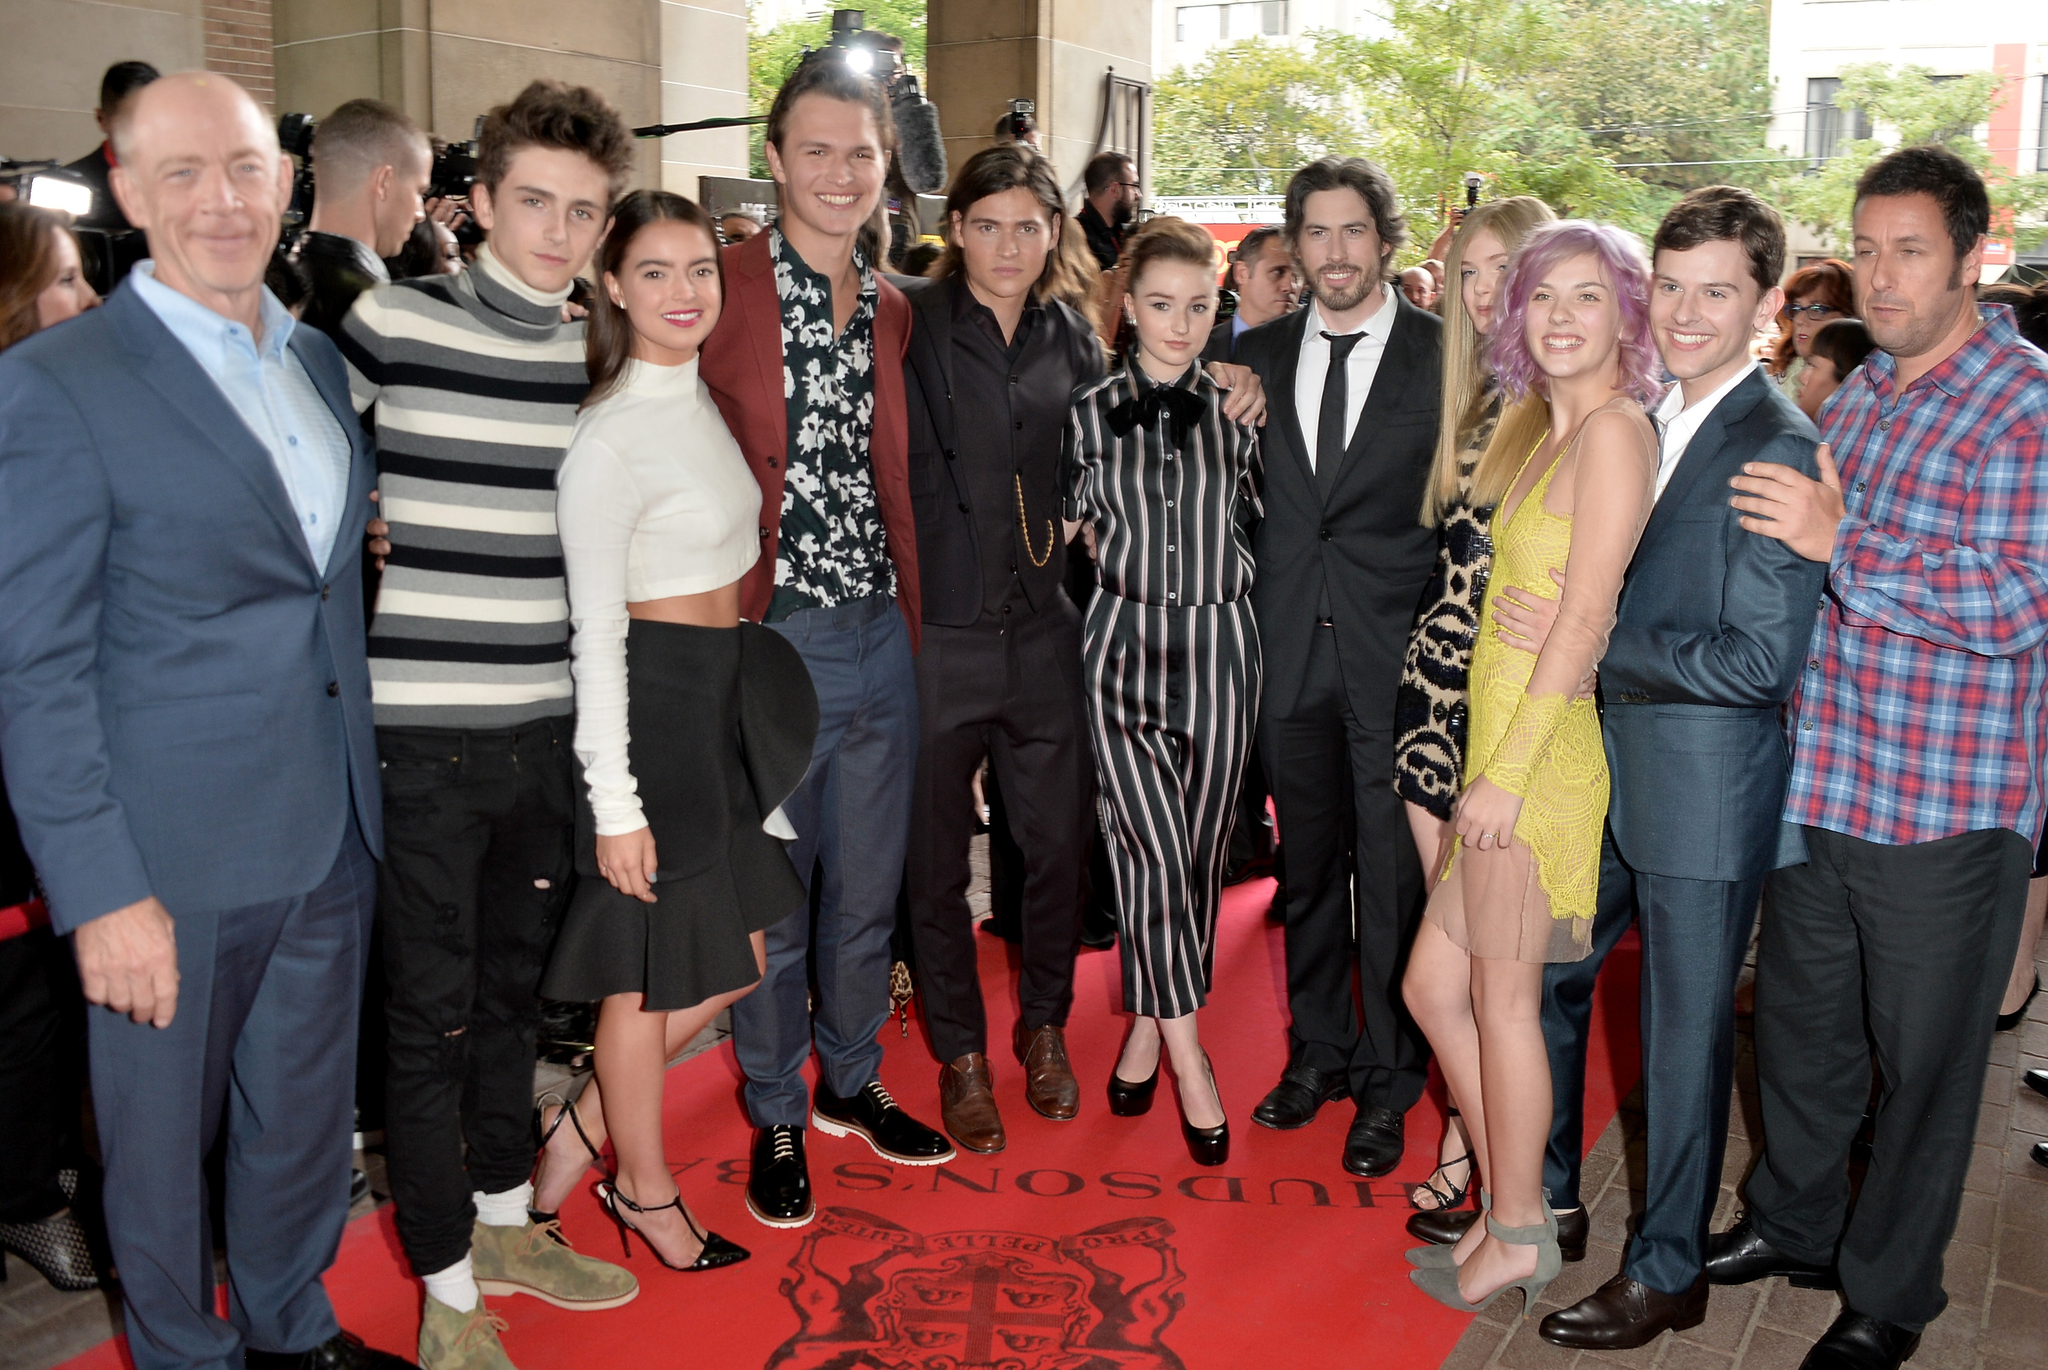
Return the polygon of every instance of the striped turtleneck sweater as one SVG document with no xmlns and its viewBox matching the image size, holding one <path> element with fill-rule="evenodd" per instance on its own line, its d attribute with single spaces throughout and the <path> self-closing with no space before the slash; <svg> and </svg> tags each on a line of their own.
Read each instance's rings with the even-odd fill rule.
<svg viewBox="0 0 2048 1370">
<path fill-rule="evenodd" d="M 374 407 L 381 508 L 392 546 L 377 595 L 368 646 L 377 726 L 497 730 L 573 711 L 564 567 L 555 518 L 555 481 L 587 386 L 582 322 L 562 323 L 563 298 L 533 291 L 498 262 L 486 246 L 469 272 L 393 282 L 360 295 L 339 334 L 358 412 Z"/>
</svg>

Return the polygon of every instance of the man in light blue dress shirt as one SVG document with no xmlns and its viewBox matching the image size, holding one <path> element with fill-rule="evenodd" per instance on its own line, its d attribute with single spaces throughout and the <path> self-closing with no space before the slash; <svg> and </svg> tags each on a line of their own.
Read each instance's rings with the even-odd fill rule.
<svg viewBox="0 0 2048 1370">
<path fill-rule="evenodd" d="M 71 937 L 87 1000 L 94 1111 L 105 1165 L 107 1229 L 121 1277 L 128 1347 L 137 1370 L 390 1370 L 410 1364 L 342 1333 L 321 1283 L 347 1220 L 357 1017 L 383 831 L 365 646 L 360 562 L 374 469 L 333 344 L 295 323 L 263 285 L 291 175 L 263 111 L 227 77 L 185 72 L 147 86 L 116 121 L 113 189 L 129 219 L 147 232 L 151 254 L 99 311 L 39 333 L 0 355 L 0 505 L 10 516 L 0 547 L 0 763 L 57 930 Z M 202 1158 L 225 1140 L 229 1310 L 217 1315 Z"/>
</svg>

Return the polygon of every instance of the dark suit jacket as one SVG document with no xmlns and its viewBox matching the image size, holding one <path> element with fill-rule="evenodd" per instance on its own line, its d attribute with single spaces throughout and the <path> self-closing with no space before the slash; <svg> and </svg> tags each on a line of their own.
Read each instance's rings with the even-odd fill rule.
<svg viewBox="0 0 2048 1370">
<path fill-rule="evenodd" d="M 721 249 L 724 272 L 723 312 L 700 354 L 700 373 L 762 489 L 761 557 L 741 581 L 741 614 L 757 623 L 767 611 L 773 592 L 788 440 L 779 301 L 774 284 L 769 232 Z M 910 328 L 910 308 L 901 291 L 878 273 L 874 368 L 875 408 L 869 452 L 878 506 L 885 528 L 888 554 L 896 571 L 896 596 L 916 649 L 921 622 L 920 591 L 914 518 L 909 490 L 903 366 Z"/>
<path fill-rule="evenodd" d="M 1268 398 L 1268 419 L 1263 432 L 1263 520 L 1254 538 L 1257 567 L 1252 597 L 1264 651 L 1263 713 L 1284 717 L 1293 711 L 1304 675 L 1319 602 L 1326 586 L 1350 705 L 1363 727 L 1391 729 L 1401 667 L 1418 602 L 1436 561 L 1437 533 L 1421 524 L 1420 514 L 1437 438 L 1441 374 L 1441 319 L 1410 304 L 1396 292 L 1394 326 L 1340 468 L 1325 498 L 1309 463 L 1309 436 L 1303 434 L 1294 402 L 1299 349 L 1310 311 L 1304 308 L 1249 330 L 1237 341 L 1236 360 L 1259 375 Z"/>
<path fill-rule="evenodd" d="M 961 470 L 956 454 L 962 449 L 953 400 L 953 310 L 961 278 L 905 279 L 914 322 L 904 372 L 909 444 L 910 487 L 914 503 L 923 618 L 927 622 L 949 626 L 971 626 L 981 614 L 984 588 L 972 484 Z M 1100 349 L 1092 326 L 1071 308 L 1053 299 L 1043 305 L 1069 340 L 1076 383 L 1101 373 Z M 1055 552 L 1042 568 L 1020 558 L 1016 571 L 1033 610 L 1042 609 L 1061 588 L 1066 569 L 1064 540 L 1054 537 Z M 1061 453 L 1056 444 L 1043 451 L 1024 453 L 1020 473 L 1028 490 L 1059 490 Z M 1014 512 L 1006 504 L 1004 517 L 1014 522 Z"/>
<path fill-rule="evenodd" d="M 1205 365 L 1212 362 L 1228 363 L 1234 361 L 1232 344 L 1236 335 L 1235 320 L 1227 318 L 1218 321 L 1214 326 L 1201 354 L 1201 360 Z"/>
<path fill-rule="evenodd" d="M 1798 684 L 1828 567 L 1805 560 L 1781 541 L 1741 528 L 1728 483 L 1746 461 L 1777 462 L 1815 477 L 1817 433 L 1810 421 L 1758 369 L 1719 403 L 1694 435 L 1646 525 L 1619 597 L 1617 626 L 1599 668 L 1605 739 L 1612 781 L 1609 820 L 1622 859 L 1635 870 L 1679 878 L 1733 881 L 1806 859 L 1795 833 L 1779 821 L 1790 766 L 1777 708 Z"/>
<path fill-rule="evenodd" d="M 351 810 L 372 853 L 382 854 L 381 797 L 367 665 L 360 565 L 375 462 L 351 406 L 343 361 L 331 342 L 313 329 L 295 329 L 289 341 L 352 447 L 347 502 L 327 566 L 316 566 L 272 458 L 196 360 L 127 284 L 101 308 L 33 336 L 0 355 L 0 506 L 9 512 L 0 547 L 0 747 L 9 795 L 60 933 L 154 893 L 172 913 L 227 910 L 311 891 L 332 870 Z"/>
</svg>

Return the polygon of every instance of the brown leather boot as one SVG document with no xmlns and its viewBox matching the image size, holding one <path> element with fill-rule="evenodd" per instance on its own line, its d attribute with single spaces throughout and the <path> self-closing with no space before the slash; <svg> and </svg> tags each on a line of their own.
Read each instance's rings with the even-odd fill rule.
<svg viewBox="0 0 2048 1370">
<path fill-rule="evenodd" d="M 1014 1031 L 1014 1048 L 1025 1069 L 1027 1099 L 1036 1112 L 1049 1119 L 1064 1121 L 1075 1117 L 1078 1111 L 1079 1089 L 1067 1056 L 1062 1027 L 1050 1024 L 1029 1032 L 1020 1021 Z"/>
<path fill-rule="evenodd" d="M 1703 1273 L 1688 1292 L 1674 1297 L 1620 1274 L 1573 1306 L 1548 1314 L 1539 1326 L 1539 1337 L 1554 1345 L 1579 1349 L 1620 1350 L 1642 1347 L 1666 1330 L 1685 1330 L 1703 1323 L 1708 1306 L 1708 1283 Z"/>
<path fill-rule="evenodd" d="M 987 1058 L 982 1052 L 964 1054 L 941 1069 L 939 1079 L 943 1125 L 960 1145 L 971 1151 L 984 1154 L 1000 1152 L 1006 1148 L 1006 1136 L 992 1089 L 992 1072 Z"/>
</svg>

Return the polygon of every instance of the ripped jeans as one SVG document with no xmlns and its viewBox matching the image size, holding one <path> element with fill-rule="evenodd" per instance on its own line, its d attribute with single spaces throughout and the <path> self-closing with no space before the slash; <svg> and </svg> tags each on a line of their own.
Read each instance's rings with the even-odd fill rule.
<svg viewBox="0 0 2048 1370">
<path fill-rule="evenodd" d="M 526 1181 L 535 1157 L 531 1120 L 539 980 L 573 880 L 573 721 L 566 715 L 499 730 L 378 729 L 387 853 L 379 872 L 377 913 L 388 985 L 387 1160 L 400 1240 L 416 1276 L 444 1270 L 467 1255 L 475 1216 L 471 1192 L 500 1193 Z"/>
</svg>

